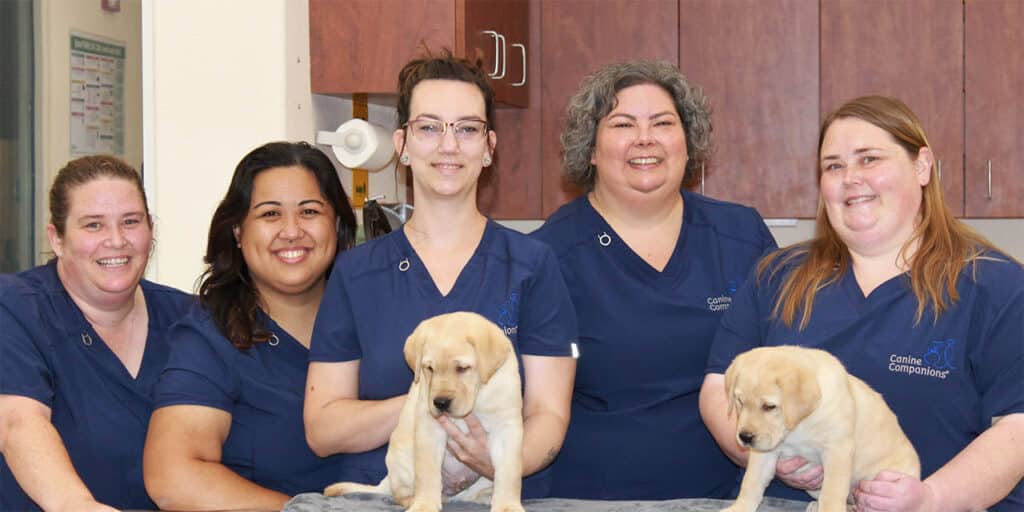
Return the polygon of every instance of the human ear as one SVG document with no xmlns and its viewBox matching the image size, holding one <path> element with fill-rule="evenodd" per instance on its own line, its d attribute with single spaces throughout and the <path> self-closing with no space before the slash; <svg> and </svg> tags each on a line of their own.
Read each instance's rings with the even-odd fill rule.
<svg viewBox="0 0 1024 512">
<path fill-rule="evenodd" d="M 921 187 L 925 186 L 930 182 L 931 176 L 931 170 L 934 164 L 934 156 L 929 147 L 922 147 L 919 151 L 917 157 L 914 162 L 916 176 Z"/>
<path fill-rule="evenodd" d="M 63 256 L 63 247 L 62 245 L 63 241 L 61 237 L 57 232 L 55 225 L 49 222 L 46 227 L 47 237 L 52 250 L 58 258 Z"/>
</svg>

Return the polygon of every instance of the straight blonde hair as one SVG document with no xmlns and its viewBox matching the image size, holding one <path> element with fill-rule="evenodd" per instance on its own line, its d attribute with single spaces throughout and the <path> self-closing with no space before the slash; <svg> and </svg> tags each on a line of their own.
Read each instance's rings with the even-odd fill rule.
<svg viewBox="0 0 1024 512">
<path fill-rule="evenodd" d="M 920 323 L 926 308 L 931 307 L 935 320 L 959 299 L 956 284 L 962 272 L 970 265 L 973 274 L 977 260 L 988 252 L 1000 252 L 987 239 L 953 216 L 945 202 L 936 169 L 933 163 L 929 183 L 922 187 L 921 221 L 900 251 L 902 255 L 916 243 L 917 247 L 910 260 L 909 276 L 912 290 L 918 302 L 914 325 Z M 757 275 L 759 280 L 767 274 L 769 279 L 791 262 L 803 259 L 784 279 L 772 313 L 790 328 L 800 314 L 799 330 L 804 329 L 809 322 L 817 292 L 841 279 L 850 266 L 851 260 L 848 248 L 830 224 L 820 196 L 816 218 L 816 234 L 811 240 L 770 254 L 758 264 Z M 919 119 L 903 102 L 895 98 L 882 96 L 864 96 L 849 101 L 827 116 L 822 124 L 819 135 L 819 156 L 826 131 L 835 120 L 853 118 L 865 121 L 887 132 L 912 158 L 916 158 L 922 148 L 930 147 Z M 1004 256 L 1009 261 L 1014 259 Z"/>
</svg>

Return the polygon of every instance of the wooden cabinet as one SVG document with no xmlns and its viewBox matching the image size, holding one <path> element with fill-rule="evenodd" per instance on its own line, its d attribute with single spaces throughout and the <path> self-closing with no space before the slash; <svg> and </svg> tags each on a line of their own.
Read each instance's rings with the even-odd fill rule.
<svg viewBox="0 0 1024 512">
<path fill-rule="evenodd" d="M 542 111 L 541 132 L 543 213 L 545 217 L 580 193 L 578 189 L 565 183 L 561 176 L 561 147 L 558 137 L 565 125 L 565 110 L 569 99 L 576 91 L 582 78 L 604 64 L 631 59 L 662 59 L 678 63 L 678 0 L 546 0 L 542 3 L 541 98 Z"/>
<path fill-rule="evenodd" d="M 884 95 L 897 97 L 906 103 L 920 118 L 942 171 L 941 179 L 948 203 L 955 215 L 963 215 L 963 104 L 962 100 L 963 42 L 962 0 L 821 0 L 821 115 L 825 116 L 846 101 L 862 95 Z"/>
<path fill-rule="evenodd" d="M 814 217 L 817 203 L 816 152 L 818 113 L 818 5 L 803 0 L 679 0 L 679 60 L 681 72 L 703 89 L 712 107 L 713 142 L 718 149 L 705 169 L 701 188 L 707 196 L 756 207 L 764 217 Z"/>
<path fill-rule="evenodd" d="M 966 215 L 970 217 L 1024 217 L 1024 154 L 1020 150 L 1024 139 L 1024 103 L 1020 100 L 1024 87 L 1024 59 L 1021 55 L 1024 44 L 1024 3 L 1019 0 L 969 0 L 965 5 L 965 152 L 965 191 Z"/>
<path fill-rule="evenodd" d="M 498 103 L 506 105 L 524 106 L 529 103 L 528 82 L 522 63 L 533 59 L 534 50 L 526 42 L 529 32 L 528 0 L 310 0 L 310 55 L 312 92 L 322 94 L 380 93 L 397 94 L 397 76 L 403 65 L 428 49 L 434 53 L 448 47 L 457 55 L 479 62 L 492 76 Z"/>
<path fill-rule="evenodd" d="M 498 219 L 543 219 L 541 192 L 542 181 L 541 142 L 541 82 L 533 77 L 541 77 L 541 66 L 539 57 L 527 60 L 527 81 L 531 102 L 527 108 L 498 108 L 495 113 L 495 126 L 498 136 L 498 145 L 493 166 L 484 170 L 479 183 L 478 200 L 481 210 L 490 217 Z M 529 0 L 529 36 L 526 42 L 527 48 L 539 48 L 541 39 L 541 0 Z"/>
</svg>

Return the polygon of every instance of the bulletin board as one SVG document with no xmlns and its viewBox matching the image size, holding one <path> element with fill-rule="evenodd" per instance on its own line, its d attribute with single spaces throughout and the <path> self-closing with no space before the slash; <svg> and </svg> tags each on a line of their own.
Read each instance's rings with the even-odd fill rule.
<svg viewBox="0 0 1024 512">
<path fill-rule="evenodd" d="M 120 155 L 124 154 L 124 123 L 125 43 L 81 32 L 72 31 L 70 41 L 70 155 L 75 156 L 102 153 Z"/>
</svg>

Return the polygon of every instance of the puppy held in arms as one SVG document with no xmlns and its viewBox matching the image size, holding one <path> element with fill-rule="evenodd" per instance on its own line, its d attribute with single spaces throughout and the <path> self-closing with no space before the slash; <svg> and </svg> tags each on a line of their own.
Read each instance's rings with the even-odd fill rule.
<svg viewBox="0 0 1024 512">
<path fill-rule="evenodd" d="M 893 470 L 919 478 L 920 466 L 917 453 L 900 427 L 898 421 L 881 396 L 860 379 L 848 374 L 840 361 L 826 351 L 793 346 L 759 347 L 738 355 L 726 370 L 725 379 L 730 415 L 735 407 L 737 414 L 737 442 L 751 450 L 737 501 L 725 510 L 755 512 L 762 500 L 764 491 L 773 478 L 777 460 L 798 455 L 815 464 L 822 464 L 824 472 L 820 491 L 807 491 L 818 500 L 807 507 L 807 511 L 846 512 L 852 488 L 862 479 L 873 479 L 881 470 Z"/>
<path fill-rule="evenodd" d="M 359 492 L 390 494 L 399 505 L 415 512 L 437 512 L 446 499 L 483 502 L 491 501 L 491 512 L 521 512 L 522 444 L 523 427 L 521 386 L 518 361 L 511 343 L 499 327 L 476 313 L 456 312 L 425 319 L 407 339 L 404 348 L 405 359 L 414 372 L 414 379 L 391 437 L 385 459 L 388 475 L 376 486 L 339 482 L 326 488 L 323 494 L 330 496 Z M 460 482 L 479 477 L 476 473 L 456 459 L 446 448 L 448 437 L 436 418 L 446 414 L 464 432 L 468 431 L 464 418 L 472 412 L 487 431 L 488 450 L 494 467 L 494 481 L 481 477 L 459 493 Z"/>
</svg>

